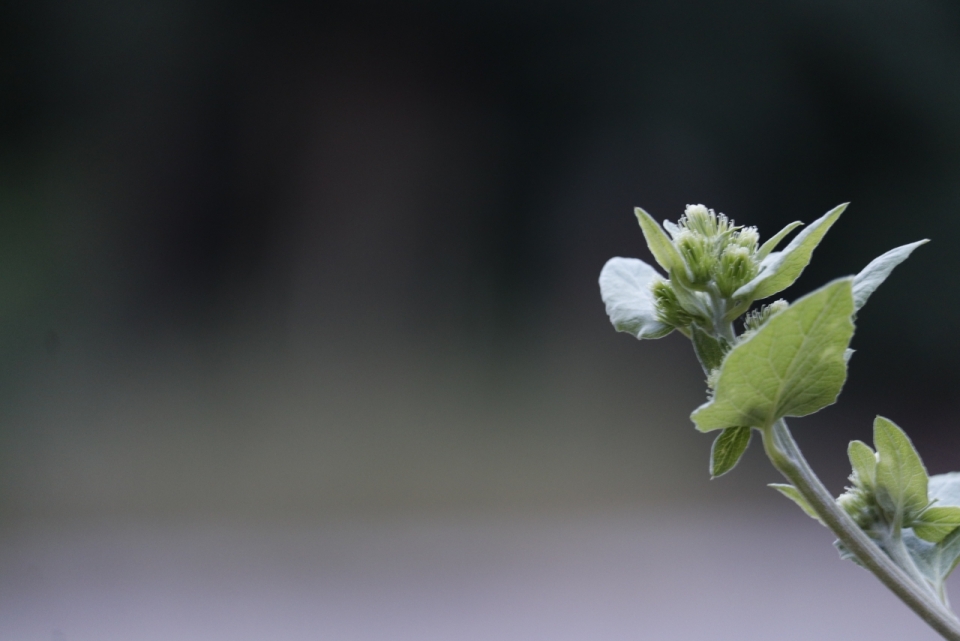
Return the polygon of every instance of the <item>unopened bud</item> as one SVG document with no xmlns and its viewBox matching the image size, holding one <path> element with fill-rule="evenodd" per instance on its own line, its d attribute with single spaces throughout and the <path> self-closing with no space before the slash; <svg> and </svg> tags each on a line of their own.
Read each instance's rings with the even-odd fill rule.
<svg viewBox="0 0 960 641">
<path fill-rule="evenodd" d="M 747 283 L 756 276 L 759 271 L 759 267 L 750 250 L 738 245 L 728 245 L 721 255 L 715 279 L 719 291 L 725 296 L 729 297 L 740 287 Z"/>
</svg>

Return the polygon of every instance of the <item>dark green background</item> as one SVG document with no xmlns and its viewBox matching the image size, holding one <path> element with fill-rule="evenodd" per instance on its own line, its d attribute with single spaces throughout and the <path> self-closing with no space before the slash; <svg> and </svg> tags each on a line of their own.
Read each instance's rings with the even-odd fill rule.
<svg viewBox="0 0 960 641">
<path fill-rule="evenodd" d="M 659 218 L 677 219 L 687 203 L 704 203 L 768 235 L 793 220 L 811 221 L 840 202 L 852 202 L 789 297 L 856 270 L 892 246 L 931 237 L 860 313 L 851 377 L 839 407 L 797 425 L 798 436 L 835 491 L 843 485 L 845 441 L 868 436 L 873 414 L 883 412 L 909 430 L 933 473 L 960 468 L 957 387 L 960 243 L 960 5 L 950 2 L 394 2 L 87 2 L 5 2 L 0 10 L 0 495 L 6 517 L 246 513 L 323 514 L 341 511 L 570 506 L 769 497 L 761 482 L 777 480 L 756 450 L 728 480 L 706 483 L 708 437 L 695 435 L 686 415 L 703 400 L 702 376 L 681 338 L 641 344 L 613 331 L 604 316 L 595 280 L 606 258 L 616 255 L 649 258 L 631 210 L 639 204 Z"/>
</svg>

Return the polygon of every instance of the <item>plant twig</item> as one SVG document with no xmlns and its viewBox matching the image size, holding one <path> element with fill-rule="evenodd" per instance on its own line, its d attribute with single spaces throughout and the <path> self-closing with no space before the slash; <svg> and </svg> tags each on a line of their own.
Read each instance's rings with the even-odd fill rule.
<svg viewBox="0 0 960 641">
<path fill-rule="evenodd" d="M 762 432 L 765 452 L 778 471 L 797 488 L 824 523 L 857 558 L 870 571 L 918 615 L 945 638 L 951 641 L 960 641 L 960 621 L 927 591 L 913 581 L 910 576 L 882 551 L 878 545 L 868 537 L 846 512 L 837 505 L 833 497 L 809 466 L 791 435 L 785 422 L 781 419 Z"/>
</svg>

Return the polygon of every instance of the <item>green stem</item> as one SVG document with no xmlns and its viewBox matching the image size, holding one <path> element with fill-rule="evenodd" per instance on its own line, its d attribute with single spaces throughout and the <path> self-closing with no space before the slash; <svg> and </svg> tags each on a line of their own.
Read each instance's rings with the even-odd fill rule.
<svg viewBox="0 0 960 641">
<path fill-rule="evenodd" d="M 894 525 L 883 537 L 882 548 L 895 563 L 909 575 L 914 583 L 925 588 L 936 598 L 942 602 L 935 588 L 922 574 L 907 549 L 902 537 L 902 531 L 898 525 Z"/>
<path fill-rule="evenodd" d="M 922 585 L 917 585 L 908 573 L 894 562 L 874 541 L 870 539 L 848 514 L 837 505 L 833 497 L 809 466 L 792 437 L 783 419 L 761 431 L 765 451 L 776 469 L 793 484 L 825 524 L 858 560 L 926 622 L 949 641 L 960 641 L 960 621 L 947 609 Z"/>
</svg>

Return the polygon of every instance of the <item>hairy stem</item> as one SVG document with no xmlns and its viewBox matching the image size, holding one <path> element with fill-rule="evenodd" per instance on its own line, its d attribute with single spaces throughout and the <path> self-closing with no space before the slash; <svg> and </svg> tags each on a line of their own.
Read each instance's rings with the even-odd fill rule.
<svg viewBox="0 0 960 641">
<path fill-rule="evenodd" d="M 936 589 L 924 576 L 917 566 L 907 549 L 902 537 L 902 532 L 899 525 L 895 525 L 882 536 L 881 547 L 893 561 L 910 576 L 914 584 L 924 587 L 936 598 L 942 603 L 944 603 Z"/>
<path fill-rule="evenodd" d="M 901 568 L 873 541 L 862 530 L 845 511 L 841 509 L 805 460 L 782 418 L 762 432 L 764 448 L 775 468 L 797 488 L 821 519 L 860 562 L 875 575 L 919 616 L 944 637 L 950 641 L 960 641 L 960 621 L 923 585 L 917 585 L 908 573 Z"/>
</svg>

